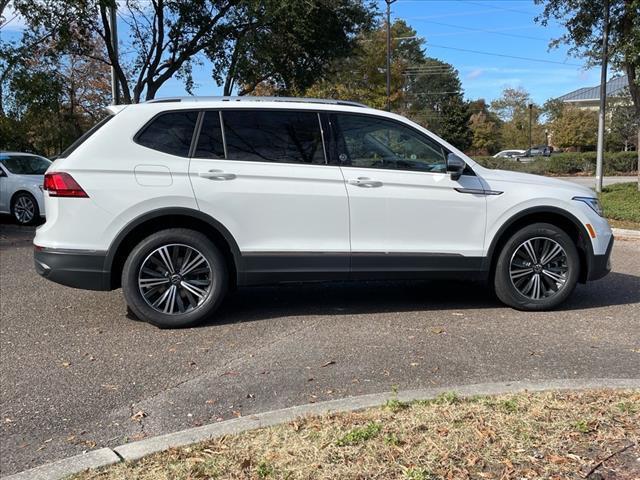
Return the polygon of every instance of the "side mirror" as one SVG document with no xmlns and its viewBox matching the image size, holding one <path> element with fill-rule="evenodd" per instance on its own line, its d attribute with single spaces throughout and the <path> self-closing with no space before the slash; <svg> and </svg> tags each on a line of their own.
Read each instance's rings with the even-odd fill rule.
<svg viewBox="0 0 640 480">
<path fill-rule="evenodd" d="M 459 180 L 467 164 L 459 157 L 453 153 L 449 153 L 447 157 L 447 172 L 450 172 L 451 179 L 455 181 Z"/>
</svg>

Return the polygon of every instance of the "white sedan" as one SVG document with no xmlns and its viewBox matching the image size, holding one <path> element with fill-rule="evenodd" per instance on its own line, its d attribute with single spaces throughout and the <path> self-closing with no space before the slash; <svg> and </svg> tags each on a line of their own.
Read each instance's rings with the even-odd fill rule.
<svg viewBox="0 0 640 480">
<path fill-rule="evenodd" d="M 44 217 L 43 184 L 44 174 L 52 162 L 44 157 L 33 154 L 14 152 L 0 152 L 0 213 L 10 213 L 19 224 L 26 225 L 35 223 L 40 217 Z"/>
<path fill-rule="evenodd" d="M 524 155 L 525 154 L 525 150 L 512 149 L 510 150 L 505 150 L 501 151 L 494 155 L 493 154 L 493 158 L 517 158 Z"/>
</svg>

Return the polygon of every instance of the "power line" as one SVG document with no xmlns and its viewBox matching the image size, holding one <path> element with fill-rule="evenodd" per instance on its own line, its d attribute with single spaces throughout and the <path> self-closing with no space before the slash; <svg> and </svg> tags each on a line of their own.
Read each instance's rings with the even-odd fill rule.
<svg viewBox="0 0 640 480">
<path fill-rule="evenodd" d="M 481 29 L 443 23 L 425 20 L 424 23 L 427 23 L 437 25 L 464 30 L 481 33 L 489 33 L 509 37 L 520 38 L 534 40 L 543 41 L 547 42 L 549 40 L 539 37 L 535 37 L 524 35 L 504 33 L 500 30 L 494 29 Z M 457 32 L 453 32 L 454 35 Z M 436 37 L 437 35 L 431 35 Z"/>
<path fill-rule="evenodd" d="M 535 58 L 518 56 L 489 52 L 467 49 L 446 46 L 429 43 L 427 43 L 427 47 L 439 48 L 458 51 L 478 54 L 492 56 L 515 59 L 541 63 L 556 64 L 560 65 L 569 66 L 583 67 L 583 65 L 576 64 Z"/>
<path fill-rule="evenodd" d="M 529 12 L 521 10 L 511 8 L 503 7 L 499 7 L 495 5 L 489 5 L 469 0 L 462 0 L 460 1 L 478 6 L 485 7 L 495 8 L 500 10 L 513 12 L 523 14 L 529 16 L 533 15 L 533 12 Z"/>
</svg>

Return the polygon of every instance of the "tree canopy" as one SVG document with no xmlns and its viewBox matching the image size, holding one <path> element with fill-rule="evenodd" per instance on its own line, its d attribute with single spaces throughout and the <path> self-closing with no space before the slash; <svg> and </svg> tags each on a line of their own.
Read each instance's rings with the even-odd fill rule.
<svg viewBox="0 0 640 480">
<path fill-rule="evenodd" d="M 152 99 L 164 83 L 172 77 L 182 78 L 189 93 L 193 87 L 192 68 L 207 59 L 212 62 L 212 78 L 229 94 L 236 88 L 239 94 L 249 93 L 261 81 L 269 81 L 278 85 L 282 91 L 307 87 L 322 71 L 327 63 L 350 52 L 353 40 L 358 33 L 370 27 L 375 13 L 375 7 L 362 0 L 311 0 L 303 2 L 292 0 L 128 0 L 118 2 L 119 20 L 127 24 L 126 35 L 121 35 L 119 44 L 122 54 L 117 57 L 112 47 L 112 33 L 107 10 L 115 5 L 115 0 L 14 0 L 14 7 L 25 19 L 27 27 L 22 44 L 27 45 L 43 37 L 53 39 L 51 45 L 56 53 L 67 52 L 80 56 L 91 57 L 115 68 L 119 87 L 126 103 Z M 104 49 L 104 55 L 92 56 L 91 40 L 97 35 Z"/>
</svg>

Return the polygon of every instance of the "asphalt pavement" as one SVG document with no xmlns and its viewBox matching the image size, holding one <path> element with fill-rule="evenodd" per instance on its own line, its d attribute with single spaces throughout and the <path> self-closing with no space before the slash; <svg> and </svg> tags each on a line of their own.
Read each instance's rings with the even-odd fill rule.
<svg viewBox="0 0 640 480">
<path fill-rule="evenodd" d="M 503 307 L 482 283 L 445 281 L 315 285 L 242 289 L 231 294 L 213 321 L 201 327 L 181 330 L 164 330 L 127 318 L 121 292 L 89 292 L 62 287 L 40 278 L 32 268 L 31 230 L 5 224 L 0 222 L 0 474 L 5 475 L 81 452 L 257 412 L 354 395 L 406 389 L 431 388 L 504 381 L 541 381 L 549 379 L 640 378 L 640 241 L 617 240 L 613 253 L 613 272 L 600 281 L 578 286 L 570 300 L 557 312 L 525 313 Z"/>
</svg>

